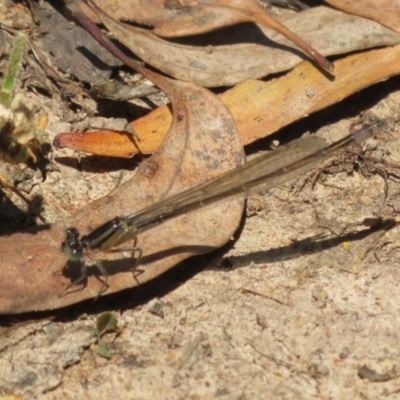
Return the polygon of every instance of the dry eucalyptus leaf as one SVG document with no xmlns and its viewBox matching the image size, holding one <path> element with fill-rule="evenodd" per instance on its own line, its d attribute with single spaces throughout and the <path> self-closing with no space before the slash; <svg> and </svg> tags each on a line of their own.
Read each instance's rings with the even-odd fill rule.
<svg viewBox="0 0 400 400">
<path fill-rule="evenodd" d="M 66 229 L 73 226 L 84 234 L 115 216 L 129 214 L 173 194 L 198 184 L 231 169 L 244 162 L 244 153 L 233 118 L 226 106 L 214 94 L 191 83 L 179 82 L 162 77 L 127 59 L 125 63 L 134 67 L 164 90 L 170 99 L 174 110 L 174 121 L 167 137 L 156 154 L 142 163 L 134 179 L 116 189 L 112 193 L 82 209 L 72 218 L 41 229 L 0 238 L 0 248 L 3 264 L 0 286 L 0 314 L 17 313 L 58 308 L 97 296 L 103 284 L 95 267 L 95 277 L 89 273 L 86 287 L 75 287 L 63 297 L 59 297 L 67 285 L 80 275 L 80 266 L 72 263 L 65 267 L 66 259 L 59 249 Z M 243 209 L 243 203 L 235 202 L 201 212 L 194 213 L 163 224 L 139 236 L 138 243 L 143 249 L 141 264 L 142 274 L 138 277 L 133 277 L 131 257 L 125 258 L 120 253 L 98 254 L 109 275 L 109 293 L 136 286 L 138 281 L 142 283 L 154 278 L 188 257 L 210 251 L 223 245 L 229 240 L 239 224 Z"/>
<path fill-rule="evenodd" d="M 267 82 L 255 80 L 249 80 L 227 91 L 221 95 L 221 99 L 229 108 L 236 122 L 243 144 L 246 145 L 271 134 L 293 122 L 309 115 L 314 112 L 325 108 L 342 100 L 366 87 L 394 76 L 400 74 L 400 46 L 360 53 L 336 61 L 335 66 L 336 78 L 332 81 L 321 74 L 308 62 L 304 62 L 283 77 Z M 147 115 L 131 123 L 133 129 L 141 139 L 140 147 L 142 152 L 152 152 L 156 150 L 171 122 L 171 114 L 167 105 L 156 109 Z M 134 149 L 127 143 L 126 151 Z"/>
<path fill-rule="evenodd" d="M 314 49 L 284 25 L 269 15 L 257 0 L 204 0 L 200 3 L 196 2 L 183 3 L 178 1 L 159 1 L 157 5 L 153 3 L 153 12 L 155 7 L 162 11 L 161 14 L 156 15 L 158 12 L 150 13 L 145 25 L 150 25 L 155 27 L 152 32 L 157 36 L 168 37 L 178 37 L 194 35 L 212 31 L 225 27 L 244 22 L 254 22 L 272 29 L 286 37 L 300 48 L 308 55 L 324 68 L 331 70 L 333 66 Z M 134 14 L 134 7 L 140 6 L 137 4 L 132 4 Z"/>
<path fill-rule="evenodd" d="M 259 5 L 258 1 L 252 0 L 215 0 L 211 1 L 207 0 L 199 2 L 188 2 L 157 0 L 151 0 L 147 1 L 147 7 L 143 7 L 140 1 L 136 0 L 121 2 L 117 0 L 97 0 L 96 4 L 113 18 L 120 21 L 135 22 L 142 25 L 153 27 L 152 32 L 156 35 L 166 37 L 177 37 L 200 34 L 230 25 L 248 21 L 244 15 L 244 12 L 253 11 L 260 13 L 265 13 L 264 9 Z M 92 12 L 90 7 L 79 3 L 79 8 L 92 20 L 98 23 L 102 21 L 96 14 Z M 68 7 L 73 10 L 77 10 L 78 4 L 70 4 Z"/>
<path fill-rule="evenodd" d="M 298 11 L 304 10 L 309 8 L 309 6 L 303 2 L 298 0 L 262 0 L 259 2 L 266 4 L 267 6 L 269 5 L 276 6 L 293 10 Z"/>
<path fill-rule="evenodd" d="M 228 31 L 229 44 L 208 46 L 210 42 L 195 46 L 183 45 L 166 41 L 146 30 L 126 25 L 114 20 L 102 13 L 103 22 L 119 41 L 150 65 L 180 80 L 190 81 L 206 87 L 234 85 L 247 79 L 254 79 L 290 69 L 299 63 L 304 57 L 289 41 L 271 29 L 250 24 L 237 26 L 236 30 Z M 339 54 L 379 46 L 393 45 L 400 42 L 400 35 L 373 21 L 347 14 L 325 7 L 318 7 L 283 18 L 281 22 L 325 55 Z M 223 36 L 219 32 L 218 40 Z"/>
<path fill-rule="evenodd" d="M 236 122 L 242 142 L 246 145 L 271 134 L 293 122 L 338 102 L 366 87 L 400 73 L 400 45 L 395 47 L 369 51 L 344 58 L 335 63 L 336 79 L 332 81 L 322 75 L 308 62 L 304 62 L 286 75 L 272 81 L 266 82 L 255 80 L 249 80 L 221 94 L 220 98 L 230 110 Z M 131 123 L 132 129 L 141 139 L 139 144 L 129 132 L 102 131 L 81 133 L 66 133 L 58 135 L 57 140 L 59 147 L 67 147 L 77 150 L 105 156 L 129 157 L 138 152 L 138 147 L 142 153 L 152 153 L 157 150 L 172 122 L 172 113 L 167 105 L 156 109 L 145 116 Z M 357 70 L 357 79 L 353 78 Z"/>
<path fill-rule="evenodd" d="M 361 0 L 357 1 L 339 0 L 324 0 L 328 3 L 337 8 L 352 14 L 371 19 L 383 25 L 400 33 L 400 4 L 398 0 Z"/>
<path fill-rule="evenodd" d="M 164 6 L 165 11 L 163 20 L 157 21 L 156 27 L 153 31 L 154 34 L 165 37 L 173 37 L 193 35 L 213 31 L 228 26 L 245 22 L 253 22 L 269 28 L 283 35 L 296 45 L 310 57 L 315 60 L 318 64 L 329 71 L 333 71 L 333 65 L 300 37 L 276 19 L 270 16 L 259 3 L 258 0 L 204 0 L 200 3 L 191 3 L 182 5 L 179 1 L 166 2 Z M 171 18 L 175 9 L 179 14 L 175 17 Z"/>
</svg>

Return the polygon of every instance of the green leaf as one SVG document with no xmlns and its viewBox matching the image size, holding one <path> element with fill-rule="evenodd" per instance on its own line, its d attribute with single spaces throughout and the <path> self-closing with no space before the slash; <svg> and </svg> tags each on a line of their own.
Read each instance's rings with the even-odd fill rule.
<svg viewBox="0 0 400 400">
<path fill-rule="evenodd" d="M 10 57 L 7 70 L 5 74 L 4 80 L 2 86 L 0 98 L 1 103 L 6 107 L 9 108 L 10 106 L 16 84 L 21 66 L 24 53 L 24 46 L 27 38 L 25 34 L 19 33 L 16 38 Z"/>
<path fill-rule="evenodd" d="M 104 312 L 97 317 L 96 322 L 96 333 L 98 342 L 99 352 L 102 357 L 110 359 L 112 357 L 106 348 L 104 343 L 101 339 L 102 334 L 109 331 L 113 331 L 118 333 L 121 332 L 121 328 L 118 325 L 118 319 L 115 313 L 109 312 Z"/>
</svg>

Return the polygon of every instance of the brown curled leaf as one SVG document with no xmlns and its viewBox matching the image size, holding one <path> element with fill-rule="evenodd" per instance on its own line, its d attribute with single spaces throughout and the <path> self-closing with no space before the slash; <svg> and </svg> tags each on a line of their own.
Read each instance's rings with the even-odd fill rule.
<svg viewBox="0 0 400 400">
<path fill-rule="evenodd" d="M 243 163 L 245 159 L 242 147 L 234 121 L 228 109 L 214 94 L 191 83 L 177 82 L 148 71 L 140 65 L 133 65 L 165 91 L 171 101 L 174 112 L 174 120 L 167 137 L 156 154 L 142 163 L 134 179 L 120 186 L 111 193 L 79 211 L 73 218 L 32 231 L 0 238 L 0 252 L 2 256 L 2 278 L 0 282 L 0 314 L 8 314 L 53 309 L 69 305 L 90 298 L 96 297 L 102 285 L 97 269 L 91 267 L 85 286 L 71 288 L 72 292 L 60 297 L 66 286 L 80 274 L 79 264 L 66 264 L 66 258 L 61 252 L 60 247 L 66 228 L 75 227 L 83 234 L 118 215 L 130 214 L 163 198 L 203 182 Z M 154 278 L 190 256 L 205 253 L 221 246 L 229 240 L 239 224 L 243 209 L 243 203 L 236 202 L 201 212 L 194 213 L 161 225 L 139 236 L 138 243 L 144 250 L 140 268 L 144 272 L 135 279 L 132 270 L 132 260 L 123 253 L 97 254 L 109 274 L 107 294 L 135 286 Z"/>
<path fill-rule="evenodd" d="M 176 92 L 170 97 L 174 107 L 176 93 L 183 93 L 178 102 L 185 105 L 181 120 L 175 119 L 167 137 L 156 154 L 143 162 L 134 179 L 116 189 L 109 195 L 85 207 L 72 218 L 39 230 L 0 238 L 0 252 L 2 256 L 2 278 L 0 282 L 0 314 L 9 314 L 58 308 L 96 296 L 101 287 L 96 268 L 91 268 L 86 287 L 78 286 L 74 292 L 59 298 L 65 287 L 79 275 L 79 265 L 74 264 L 62 271 L 67 261 L 60 249 L 65 229 L 75 225 L 84 235 L 102 223 L 118 215 L 126 215 L 168 196 L 216 176 L 236 166 L 244 161 L 243 151 L 234 122 L 228 110 L 215 95 L 190 83 L 173 82 Z M 242 204 L 233 203 L 203 212 L 191 214 L 164 224 L 139 236 L 138 241 L 144 252 L 141 268 L 144 272 L 138 278 L 141 283 L 152 279 L 192 255 L 204 253 L 221 246 L 229 240 L 239 224 L 242 212 Z M 103 262 L 110 276 L 108 294 L 137 285 L 130 267 L 131 260 L 120 254 L 113 254 L 117 261 Z M 99 260 L 111 259 L 113 255 L 100 253 Z"/>
<path fill-rule="evenodd" d="M 236 122 L 242 142 L 246 145 L 271 134 L 295 121 L 338 102 L 366 87 L 400 73 L 400 45 L 395 47 L 365 52 L 347 57 L 336 62 L 336 79 L 332 81 L 322 75 L 308 62 L 304 62 L 286 75 L 272 81 L 266 82 L 254 80 L 249 80 L 221 94 L 221 99 L 230 110 Z M 131 133 L 122 134 L 106 131 L 109 146 L 103 146 L 100 140 L 102 132 L 74 133 L 62 134 L 58 135 L 58 144 L 62 147 L 68 147 L 81 151 L 102 155 L 112 155 L 120 157 L 130 156 L 138 151 Z M 132 129 L 142 139 L 138 145 L 142 153 L 154 153 L 159 146 L 172 122 L 172 116 L 168 105 L 156 109 L 147 115 L 131 123 Z M 354 71 L 357 71 L 357 79 L 354 79 Z"/>
</svg>

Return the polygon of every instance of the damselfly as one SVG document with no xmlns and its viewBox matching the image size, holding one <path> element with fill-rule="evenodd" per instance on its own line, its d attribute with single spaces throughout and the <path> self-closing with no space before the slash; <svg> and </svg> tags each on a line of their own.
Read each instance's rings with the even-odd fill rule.
<svg viewBox="0 0 400 400">
<path fill-rule="evenodd" d="M 281 147 L 276 150 L 253 159 L 246 163 L 202 184 L 162 200 L 144 209 L 126 216 L 117 217 L 103 224 L 87 235 L 81 237 L 77 229 L 71 228 L 66 231 L 66 238 L 62 245 L 62 250 L 67 256 L 70 261 L 81 263 L 81 276 L 67 287 L 63 294 L 72 286 L 82 281 L 87 275 L 86 256 L 93 260 L 104 277 L 103 285 L 99 293 L 100 295 L 107 285 L 108 273 L 102 264 L 93 253 L 101 252 L 119 251 L 118 246 L 129 240 L 136 240 L 138 234 L 148 230 L 157 225 L 187 213 L 208 207 L 219 203 L 247 197 L 252 194 L 263 191 L 279 185 L 318 166 L 321 162 L 335 153 L 353 143 L 359 143 L 375 135 L 382 129 L 384 122 L 378 121 L 359 130 L 328 146 L 324 139 L 311 136 L 297 140 Z M 139 247 L 131 247 L 132 255 L 137 251 L 139 261 L 142 252 Z"/>
</svg>

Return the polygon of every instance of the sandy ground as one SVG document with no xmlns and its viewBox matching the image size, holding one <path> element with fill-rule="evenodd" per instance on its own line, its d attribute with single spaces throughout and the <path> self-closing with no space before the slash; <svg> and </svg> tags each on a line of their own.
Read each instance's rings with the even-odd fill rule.
<svg viewBox="0 0 400 400">
<path fill-rule="evenodd" d="M 309 130 L 332 141 L 346 135 L 354 122 L 363 114 L 388 119 L 388 129 L 379 140 L 367 141 L 363 159 L 350 152 L 337 156 L 320 175 L 314 187 L 312 174 L 248 200 L 247 214 L 239 231 L 227 246 L 209 255 L 191 259 L 150 283 L 138 288 L 61 310 L 20 317 L 3 317 L 0 332 L 0 395 L 17 395 L 23 398 L 59 399 L 113 398 L 118 399 L 251 399 L 282 398 L 289 399 L 400 398 L 400 318 L 398 297 L 400 278 L 398 265 L 399 229 L 385 224 L 373 229 L 369 226 L 396 217 L 400 206 L 398 198 L 400 188 L 396 171 L 370 158 L 384 158 L 387 162 L 400 163 L 400 112 L 400 81 L 396 78 L 366 90 L 342 103 L 285 129 L 276 137 L 284 142 Z M 81 207 L 106 194 L 117 185 L 133 176 L 136 161 L 106 160 L 96 157 L 80 156 L 69 150 L 52 150 L 53 163 L 44 182 L 39 172 L 2 164 L 0 173 L 22 182 L 17 186 L 31 198 L 38 194 L 44 197 L 43 215 L 50 223 L 65 218 Z M 39 98 L 49 117 L 49 142 L 58 132 L 78 130 L 84 124 L 114 124 L 119 121 L 91 118 L 67 110 L 55 100 Z M 3 228 L 7 234 L 33 222 L 23 211 L 26 207 L 13 194 L 3 191 L 2 212 Z M 118 317 L 122 332 L 105 334 L 103 339 L 112 356 L 110 360 L 100 357 L 94 329 L 96 315 L 112 309 Z M 268 148 L 269 139 L 248 150 L 252 153 Z"/>
</svg>

